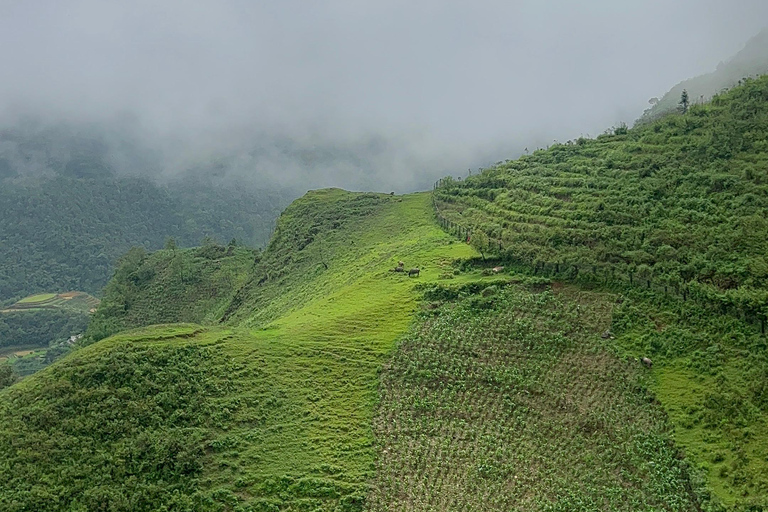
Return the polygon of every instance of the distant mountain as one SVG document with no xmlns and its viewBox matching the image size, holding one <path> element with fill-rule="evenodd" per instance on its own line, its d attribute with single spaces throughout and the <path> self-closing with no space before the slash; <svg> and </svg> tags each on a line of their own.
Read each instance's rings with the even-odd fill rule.
<svg viewBox="0 0 768 512">
<path fill-rule="evenodd" d="M 742 79 L 768 73 L 768 27 L 748 41 L 744 49 L 728 60 L 719 64 L 714 72 L 685 80 L 676 85 L 642 115 L 638 122 L 648 122 L 676 109 L 680 100 L 683 90 L 687 90 L 691 102 L 695 103 L 709 100 L 716 94 L 737 85 Z"/>
<path fill-rule="evenodd" d="M 98 294 L 112 274 L 115 261 L 133 245 L 158 250 L 170 236 L 181 246 L 198 245 L 205 236 L 226 242 L 234 238 L 243 244 L 256 247 L 266 244 L 277 216 L 293 197 L 289 192 L 266 187 L 262 189 L 207 174 L 202 168 L 161 183 L 150 177 L 157 159 L 130 142 L 115 142 L 97 133 L 78 131 L 65 126 L 51 129 L 17 129 L 0 131 L 0 303 L 37 292 L 60 292 L 75 289 Z"/>
</svg>

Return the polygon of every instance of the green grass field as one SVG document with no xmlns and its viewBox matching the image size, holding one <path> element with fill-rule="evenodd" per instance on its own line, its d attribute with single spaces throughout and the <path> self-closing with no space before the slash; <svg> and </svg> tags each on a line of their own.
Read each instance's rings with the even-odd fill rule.
<svg viewBox="0 0 768 512">
<path fill-rule="evenodd" d="M 26 297 L 17 302 L 19 304 L 39 304 L 48 302 L 56 298 L 56 294 L 52 293 L 46 293 L 42 294 L 38 294 Z"/>
</svg>

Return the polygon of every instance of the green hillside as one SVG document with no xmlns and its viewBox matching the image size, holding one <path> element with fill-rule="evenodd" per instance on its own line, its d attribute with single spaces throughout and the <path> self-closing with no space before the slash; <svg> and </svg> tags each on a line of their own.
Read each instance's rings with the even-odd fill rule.
<svg viewBox="0 0 768 512">
<path fill-rule="evenodd" d="M 654 378 L 650 386 L 671 417 L 676 441 L 706 476 L 717 496 L 731 506 L 740 500 L 765 506 L 768 485 L 762 475 L 768 474 L 765 387 L 768 364 L 765 333 L 768 310 L 768 222 L 768 178 L 764 147 L 768 136 L 768 78 L 754 79 L 705 105 L 695 106 L 685 115 L 674 115 L 628 130 L 622 128 L 595 140 L 582 139 L 496 166 L 463 181 L 444 179 L 434 193 L 441 223 L 497 261 L 530 275 L 544 275 L 590 288 L 617 290 L 636 301 L 613 310 L 615 349 L 636 356 L 646 354 L 654 359 Z"/>
<path fill-rule="evenodd" d="M 264 252 L 208 241 L 197 249 L 132 250 L 122 258 L 81 348 L 42 371 L 0 391 L 0 510 L 142 511 L 583 510 L 757 511 L 768 508 L 768 343 L 765 336 L 768 179 L 765 155 L 768 120 L 768 78 L 753 81 L 688 112 L 591 140 L 582 139 L 501 164 L 465 181 L 443 179 L 434 192 L 399 196 L 328 189 L 310 192 L 285 209 Z"/>
<path fill-rule="evenodd" d="M 492 254 L 498 254 L 534 269 L 590 277 L 597 281 L 640 285 L 713 302 L 722 309 L 759 324 L 768 312 L 768 85 L 768 76 L 749 83 L 713 100 L 711 104 L 694 106 L 687 115 L 671 115 L 651 124 L 628 130 L 622 128 L 593 140 L 581 139 L 500 164 L 462 182 L 444 179 L 435 193 L 437 208 L 452 230 L 473 231 L 476 243 Z"/>
<path fill-rule="evenodd" d="M 639 123 L 650 122 L 678 109 L 681 96 L 684 90 L 688 92 L 690 101 L 694 103 L 708 102 L 716 95 L 739 84 L 746 78 L 754 77 L 768 73 L 768 29 L 765 29 L 748 41 L 744 48 L 734 56 L 726 61 L 720 63 L 714 72 L 686 80 L 676 85 L 647 110 L 639 120 Z"/>
<path fill-rule="evenodd" d="M 718 404 L 744 392 L 730 376 L 741 376 L 755 362 L 726 358 L 712 372 L 695 372 L 714 356 L 710 349 L 686 365 L 667 356 L 678 337 L 697 350 L 703 337 L 750 336 L 744 328 L 707 319 L 694 302 L 678 313 L 643 298 L 564 287 L 545 278 L 493 273 L 470 265 L 479 255 L 437 226 L 429 194 L 396 196 L 326 190 L 311 192 L 287 209 L 264 253 L 212 245 L 192 250 L 169 249 L 148 255 L 135 250 L 125 257 L 96 316 L 113 331 L 152 321 L 198 322 L 131 329 L 90 345 L 0 393 L 0 453 L 3 459 L 0 502 L 6 510 L 92 510 L 104 504 L 117 510 L 233 510 L 382 510 L 408 503 L 416 509 L 517 510 L 692 510 L 715 507 L 703 482 L 725 503 L 757 503 L 766 493 L 766 431 L 754 421 L 757 409 L 719 411 Z M 704 404 L 674 394 L 715 385 Z M 418 278 L 393 271 L 399 261 L 422 270 Z M 647 355 L 658 361 L 650 372 L 635 359 Z M 677 442 L 685 444 L 691 463 L 682 462 Z M 679 386 L 658 386 L 660 379 L 674 380 Z M 610 327 L 616 340 L 599 336 Z M 194 283 L 209 292 L 193 295 Z M 713 466 L 706 474 L 701 460 Z"/>
<path fill-rule="evenodd" d="M 79 290 L 98 295 L 109 279 L 117 259 L 133 246 L 141 246 L 148 250 L 158 250 L 170 236 L 181 246 L 196 246 L 207 236 L 226 243 L 233 238 L 246 245 L 257 247 L 267 244 L 277 216 L 295 196 L 293 192 L 253 180 L 250 185 L 222 177 L 217 162 L 196 162 L 187 169 L 169 169 L 161 155 L 138 140 L 136 134 L 120 124 L 97 126 L 61 123 L 48 125 L 31 120 L 0 128 L 0 241 L 0 302 L 38 293 Z"/>
<path fill-rule="evenodd" d="M 397 339 L 412 322 L 418 294 L 412 290 L 416 284 L 435 280 L 454 259 L 474 254 L 466 245 L 456 243 L 434 223 L 428 194 L 400 197 L 329 190 L 311 193 L 288 210 L 280 222 L 278 232 L 237 299 L 241 305 L 228 313 L 230 327 L 156 327 L 126 333 L 92 344 L 0 394 L 0 450 L 3 454 L 2 508 L 9 510 L 90 510 L 104 502 L 116 510 L 153 510 L 161 502 L 171 510 L 255 510 L 289 509 L 358 510 L 366 497 L 376 453 L 371 425 L 379 370 Z M 297 236 L 299 228 L 335 215 L 330 232 L 315 233 L 313 242 Z M 399 259 L 424 268 L 419 279 L 391 271 Z M 279 304 L 262 312 L 262 298 L 279 296 Z M 313 259 L 321 244 L 325 259 Z M 236 255 L 222 264 L 238 264 Z M 175 301 L 175 293 L 169 293 L 164 300 Z M 101 307 L 110 307 L 110 293 Z"/>
<path fill-rule="evenodd" d="M 171 245 L 165 249 L 148 254 L 143 248 L 133 248 L 119 260 L 117 270 L 104 291 L 104 298 L 101 305 L 94 315 L 87 332 L 87 342 L 96 341 L 126 329 L 156 324 L 185 322 L 214 323 L 220 318 L 235 292 L 243 285 L 259 255 L 259 251 L 233 245 L 222 246 L 209 239 L 204 246 L 193 249 L 181 249 Z"/>
<path fill-rule="evenodd" d="M 180 246 L 197 246 L 206 235 L 226 242 L 234 238 L 253 247 L 265 244 L 279 212 L 288 202 L 281 194 L 245 190 L 193 180 L 180 181 L 171 185 L 160 185 L 147 178 L 106 175 L 90 178 L 54 175 L 38 178 L 24 176 L 0 179 L 0 273 L 0 300 L 46 291 L 82 290 L 97 295 L 110 278 L 116 260 L 132 246 L 141 246 L 147 249 L 160 249 L 168 237 L 174 237 Z"/>
</svg>

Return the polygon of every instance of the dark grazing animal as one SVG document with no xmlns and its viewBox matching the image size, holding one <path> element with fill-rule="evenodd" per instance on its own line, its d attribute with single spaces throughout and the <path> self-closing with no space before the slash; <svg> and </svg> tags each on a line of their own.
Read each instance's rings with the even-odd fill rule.
<svg viewBox="0 0 768 512">
<path fill-rule="evenodd" d="M 651 368 L 652 368 L 652 360 L 646 357 L 642 357 L 641 361 L 646 367 Z"/>
<path fill-rule="evenodd" d="M 394 272 L 404 272 L 404 268 L 401 266 L 399 266 L 394 268 Z"/>
<path fill-rule="evenodd" d="M 404 267 L 405 263 L 403 261 L 399 261 L 398 263 L 398 267 Z"/>
<path fill-rule="evenodd" d="M 418 277 L 420 273 L 420 269 L 418 268 L 413 268 L 408 271 L 408 275 L 409 277 L 413 276 L 417 276 Z"/>
</svg>

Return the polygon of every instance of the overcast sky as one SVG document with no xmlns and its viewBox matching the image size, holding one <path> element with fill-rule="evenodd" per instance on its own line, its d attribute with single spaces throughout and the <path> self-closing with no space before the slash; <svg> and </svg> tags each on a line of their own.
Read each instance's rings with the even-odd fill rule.
<svg viewBox="0 0 768 512">
<path fill-rule="evenodd" d="M 412 166 L 464 167 L 488 157 L 511 157 L 524 146 L 598 133 L 621 121 L 634 122 L 652 96 L 660 96 L 680 80 L 713 70 L 768 23 L 768 3 L 764 0 L 591 0 L 425 1 L 163 0 L 0 0 L 0 103 L 7 115 L 32 110 L 39 115 L 89 120 L 131 115 L 146 133 L 174 139 L 180 147 L 214 152 L 218 146 L 242 144 L 243 134 L 258 132 L 323 143 L 349 145 L 377 135 L 397 158 L 371 162 L 371 173 L 393 173 L 407 180 Z M 328 179 L 324 184 L 351 186 L 343 175 Z"/>
</svg>

